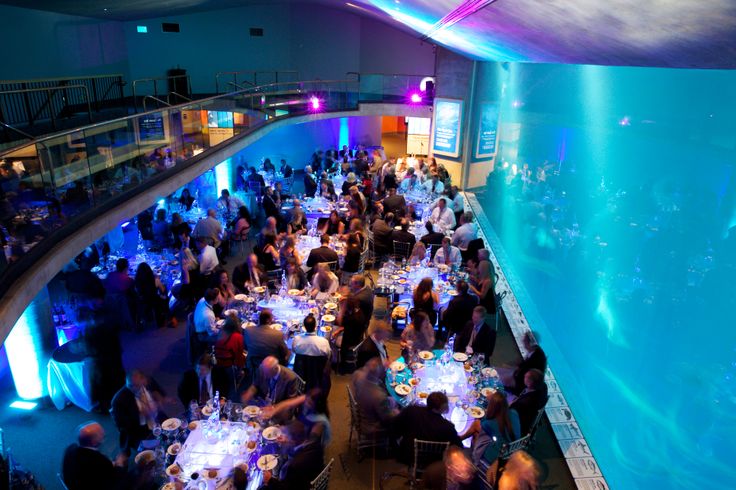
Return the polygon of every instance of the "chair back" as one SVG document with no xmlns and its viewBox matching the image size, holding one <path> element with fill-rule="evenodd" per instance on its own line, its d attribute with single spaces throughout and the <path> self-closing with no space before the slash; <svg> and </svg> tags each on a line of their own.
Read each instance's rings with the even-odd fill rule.
<svg viewBox="0 0 736 490">
<path fill-rule="evenodd" d="M 334 458 L 332 458 L 325 467 L 320 473 L 310 484 L 310 490 L 326 490 L 328 487 L 329 480 L 331 473 L 331 469 L 334 462 Z"/>
<path fill-rule="evenodd" d="M 206 345 L 201 341 L 199 339 L 195 327 L 193 312 L 188 314 L 186 327 L 185 340 L 187 348 L 187 355 L 190 365 L 194 365 L 201 354 L 205 351 Z"/>
<path fill-rule="evenodd" d="M 351 389 L 349 385 L 345 387 L 347 388 L 349 406 L 351 418 L 351 426 L 357 430 L 361 429 L 360 428 L 360 419 L 361 421 L 360 413 L 357 402 Z"/>
<path fill-rule="evenodd" d="M 442 459 L 444 453 L 449 445 L 449 442 L 428 441 L 426 440 L 414 439 L 414 457 L 411 472 L 413 480 L 417 479 L 420 473 L 422 473 L 427 466 Z"/>
<path fill-rule="evenodd" d="M 471 240 L 468 244 L 467 252 L 467 256 L 474 259 L 477 259 L 477 254 L 478 250 L 485 248 L 485 244 L 482 238 L 476 238 L 478 239 Z"/>
<path fill-rule="evenodd" d="M 57 473 L 57 479 L 58 479 L 61 486 L 62 490 L 69 490 L 69 488 L 66 484 L 61 473 Z"/>
<path fill-rule="evenodd" d="M 330 262 L 326 262 L 324 263 L 328 264 L 330 271 L 333 272 L 333 273 L 338 271 L 338 262 L 336 261 L 332 261 Z"/>
<path fill-rule="evenodd" d="M 439 249 L 441 248 L 442 244 L 440 243 L 432 243 L 434 244 L 429 244 L 428 248 L 430 252 L 430 256 L 433 261 L 434 259 L 436 254 Z"/>
<path fill-rule="evenodd" d="M 528 434 L 530 437 L 530 444 L 534 440 L 536 433 L 537 429 L 541 422 L 544 414 L 546 404 L 549 399 L 549 395 L 546 400 L 544 405 L 539 409 L 537 414 L 531 426 Z"/>
<path fill-rule="evenodd" d="M 296 391 L 297 395 L 305 394 L 306 390 L 306 383 L 304 379 L 301 376 L 297 375 L 297 378 L 295 382 L 296 386 Z"/>
<path fill-rule="evenodd" d="M 402 258 L 408 258 L 411 252 L 412 245 L 407 242 L 401 242 L 393 240 L 393 254 Z"/>
<path fill-rule="evenodd" d="M 330 358 L 327 356 L 316 356 L 300 354 L 296 354 L 294 362 L 294 372 L 304 380 L 305 384 L 305 390 L 308 391 L 314 388 L 319 388 L 326 393 L 329 392 L 330 382 Z"/>
<path fill-rule="evenodd" d="M 503 445 L 499 451 L 498 460 L 505 460 L 509 458 L 513 453 L 517 451 L 526 449 L 530 441 L 530 434 L 516 440 Z"/>
</svg>

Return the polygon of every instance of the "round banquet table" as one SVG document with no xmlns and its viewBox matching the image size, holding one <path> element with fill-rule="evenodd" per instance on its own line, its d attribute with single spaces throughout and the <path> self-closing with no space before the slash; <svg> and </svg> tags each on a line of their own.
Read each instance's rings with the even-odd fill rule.
<svg viewBox="0 0 736 490">
<path fill-rule="evenodd" d="M 81 339 L 75 339 L 55 349 L 48 363 L 47 372 L 47 385 L 50 398 L 58 410 L 62 410 L 66 405 L 67 401 L 88 412 L 92 410 L 94 405 L 91 396 L 91 387 L 92 371 L 89 359 L 85 357 L 81 343 Z"/>
<path fill-rule="evenodd" d="M 427 399 L 417 396 L 422 392 L 427 394 L 437 391 L 442 391 L 447 395 L 450 402 L 450 411 L 442 416 L 454 424 L 459 435 L 465 432 L 474 421 L 465 407 L 477 406 L 485 410 L 487 399 L 481 393 L 486 387 L 495 390 L 503 390 L 503 386 L 494 368 L 482 369 L 480 365 L 455 361 L 444 349 L 433 350 L 434 358 L 430 360 L 415 362 L 408 365 L 402 356 L 390 365 L 386 375 L 385 385 L 390 395 L 402 408 L 413 403 L 425 404 Z M 395 386 L 401 384 L 408 384 L 412 377 L 420 381 L 407 396 L 402 396 L 396 393 Z M 394 372 L 393 368 L 403 366 L 405 368 Z M 446 353 L 447 360 L 443 363 L 443 357 Z M 470 438 L 464 443 L 469 446 Z M 391 379 L 395 377 L 395 384 Z"/>
</svg>

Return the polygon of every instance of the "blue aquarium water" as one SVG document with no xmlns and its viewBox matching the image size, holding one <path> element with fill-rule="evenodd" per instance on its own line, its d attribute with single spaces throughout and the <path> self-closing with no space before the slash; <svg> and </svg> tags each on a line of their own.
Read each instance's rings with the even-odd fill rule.
<svg viewBox="0 0 736 490">
<path fill-rule="evenodd" d="M 551 367 L 612 489 L 685 489 L 732 488 L 736 485 L 736 121 L 736 72 L 581 66 L 488 64 L 481 68 L 481 98 L 501 101 L 499 157 L 479 198 L 507 257 L 504 268 L 516 276 L 520 303 L 550 357 Z"/>
</svg>

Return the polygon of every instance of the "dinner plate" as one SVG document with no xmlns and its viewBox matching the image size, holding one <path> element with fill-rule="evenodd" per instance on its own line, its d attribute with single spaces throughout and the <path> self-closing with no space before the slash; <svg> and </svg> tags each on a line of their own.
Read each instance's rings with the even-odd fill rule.
<svg viewBox="0 0 736 490">
<path fill-rule="evenodd" d="M 496 371 L 489 367 L 486 367 L 481 370 L 481 374 L 484 376 L 489 377 L 494 376 L 493 372 Z"/>
<path fill-rule="evenodd" d="M 143 465 L 152 461 L 155 460 L 155 454 L 153 450 L 143 450 L 135 456 L 135 465 Z"/>
<path fill-rule="evenodd" d="M 209 468 L 211 469 L 207 469 L 203 470 L 202 474 L 204 475 L 206 479 L 213 480 L 218 479 L 216 478 L 220 475 L 219 474 L 218 470 L 214 468 Z"/>
<path fill-rule="evenodd" d="M 245 328 L 254 327 L 256 326 L 255 322 L 250 321 L 246 322 L 245 322 L 240 326 L 245 329 Z"/>
<path fill-rule="evenodd" d="M 255 302 L 255 298 L 248 296 L 247 295 L 244 301 L 247 303 L 253 303 Z"/>
<path fill-rule="evenodd" d="M 174 463 L 166 468 L 166 474 L 171 477 L 177 477 L 181 475 L 182 475 L 182 470 L 179 466 L 178 464 Z"/>
<path fill-rule="evenodd" d="M 175 442 L 168 447 L 167 452 L 170 455 L 175 456 L 180 452 L 182 447 L 181 443 L 177 442 Z"/>
<path fill-rule="evenodd" d="M 270 328 L 274 330 L 282 330 L 283 326 L 281 324 L 277 323 L 274 323 L 270 325 Z"/>
<path fill-rule="evenodd" d="M 472 372 L 472 368 L 471 364 L 466 362 L 463 366 L 464 366 L 464 370 L 467 372 Z"/>
<path fill-rule="evenodd" d="M 184 488 L 182 483 L 177 481 L 178 482 L 171 482 L 171 481 L 166 483 L 162 486 L 160 490 L 179 490 L 183 488 Z"/>
<path fill-rule="evenodd" d="M 247 301 L 248 297 L 247 295 L 243 294 L 236 294 L 235 296 L 234 294 L 234 299 L 238 301 Z"/>
<path fill-rule="evenodd" d="M 399 361 L 395 361 L 390 364 L 390 369 L 393 371 L 400 372 L 398 371 L 403 371 L 406 367 L 405 363 Z"/>
<path fill-rule="evenodd" d="M 419 362 L 414 362 L 411 366 L 411 367 L 413 371 L 417 371 L 422 369 L 424 368 L 424 364 Z"/>
<path fill-rule="evenodd" d="M 405 384 L 399 384 L 395 386 L 394 390 L 398 396 L 404 396 L 408 395 L 411 391 L 411 387 L 409 385 Z"/>
<path fill-rule="evenodd" d="M 260 294 L 264 293 L 266 290 L 267 289 L 263 286 L 259 286 L 252 288 L 253 290 L 253 292 Z"/>
<path fill-rule="evenodd" d="M 254 420 L 248 420 L 246 423 L 247 426 L 258 431 L 262 430 L 261 429 L 261 425 L 257 422 Z"/>
<path fill-rule="evenodd" d="M 407 280 L 403 278 L 399 278 L 397 282 L 400 284 L 406 284 L 407 282 Z"/>
<path fill-rule="evenodd" d="M 467 383 L 471 385 L 475 385 L 478 381 L 478 380 L 475 376 L 471 376 L 467 378 Z"/>
<path fill-rule="evenodd" d="M 447 293 L 450 296 L 457 296 L 458 294 L 457 290 L 451 289 L 453 290 L 448 290 Z"/>
<path fill-rule="evenodd" d="M 474 406 L 470 406 L 472 407 L 468 407 L 467 412 L 468 415 L 475 419 L 479 419 L 483 417 L 485 415 L 485 411 L 482 408 Z"/>
<path fill-rule="evenodd" d="M 328 326 L 323 326 L 319 329 L 323 332 L 326 333 L 330 333 L 332 331 L 332 327 Z"/>
<path fill-rule="evenodd" d="M 169 418 L 164 421 L 161 425 L 162 429 L 165 431 L 173 431 L 179 429 L 181 426 L 181 420 L 177 418 Z"/>
<path fill-rule="evenodd" d="M 261 408 L 257 406 L 246 406 L 243 410 L 243 414 L 248 416 L 251 417 L 255 417 L 259 415 L 261 411 Z"/>
<path fill-rule="evenodd" d="M 492 388 L 489 387 L 485 387 L 480 390 L 481 395 L 483 395 L 483 397 L 488 398 L 495 393 L 496 390 Z"/>
<path fill-rule="evenodd" d="M 389 278 L 392 278 L 390 279 L 396 281 L 400 279 L 400 276 L 396 275 L 393 275 Z"/>
<path fill-rule="evenodd" d="M 264 471 L 268 471 L 272 470 L 277 466 L 278 462 L 278 457 L 272 454 L 268 454 L 260 457 L 257 462 L 257 466 L 260 470 Z"/>
<path fill-rule="evenodd" d="M 468 360 L 468 355 L 464 353 L 460 352 L 457 352 L 453 354 L 453 359 L 458 362 L 464 362 Z"/>
<path fill-rule="evenodd" d="M 303 294 L 303 291 L 298 289 L 291 289 L 287 291 L 287 292 L 289 296 L 298 296 Z"/>
<path fill-rule="evenodd" d="M 212 407 L 208 406 L 204 406 L 201 410 L 202 415 L 206 417 L 209 417 L 211 414 L 212 416 Z"/>
<path fill-rule="evenodd" d="M 191 431 L 193 431 L 197 429 L 199 425 L 199 422 L 197 421 L 190 421 L 188 425 L 188 429 Z"/>
<path fill-rule="evenodd" d="M 424 399 L 428 398 L 429 394 L 428 392 L 424 391 L 420 391 L 417 396 L 418 396 L 419 399 Z"/>
<path fill-rule="evenodd" d="M 223 316 L 227 317 L 228 316 L 232 315 L 236 315 L 237 317 L 238 311 L 235 309 L 230 309 L 223 311 Z"/>
<path fill-rule="evenodd" d="M 411 386 L 416 386 L 419 384 L 419 380 L 416 378 L 411 378 L 408 380 L 408 384 Z"/>
<path fill-rule="evenodd" d="M 335 321 L 335 316 L 330 314 L 329 314 L 322 316 L 322 319 L 324 322 L 331 323 Z"/>
<path fill-rule="evenodd" d="M 263 430 L 262 435 L 265 440 L 273 441 L 277 439 L 281 434 L 281 431 L 279 427 L 273 426 L 267 428 Z"/>
<path fill-rule="evenodd" d="M 433 352 L 429 351 L 421 351 L 418 353 L 418 357 L 423 360 L 430 360 L 434 358 L 435 356 Z"/>
<path fill-rule="evenodd" d="M 335 310 L 339 307 L 338 306 L 336 303 L 332 302 L 327 302 L 329 303 L 325 303 L 324 308 L 327 310 Z"/>
</svg>

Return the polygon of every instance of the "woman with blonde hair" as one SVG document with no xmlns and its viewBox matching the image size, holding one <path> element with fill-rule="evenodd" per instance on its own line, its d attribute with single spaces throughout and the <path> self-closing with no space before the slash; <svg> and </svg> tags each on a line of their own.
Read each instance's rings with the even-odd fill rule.
<svg viewBox="0 0 736 490">
<path fill-rule="evenodd" d="M 297 264 L 302 264 L 302 258 L 296 248 L 296 238 L 292 235 L 288 235 L 285 239 L 283 244 L 279 251 L 280 260 L 281 268 L 285 270 L 288 260 L 291 258 L 295 259 Z"/>
<path fill-rule="evenodd" d="M 509 408 L 508 402 L 503 394 L 497 391 L 490 396 L 486 410 L 486 417 L 482 420 L 475 420 L 465 433 L 460 435 L 461 440 L 474 436 L 474 459 L 482 459 L 488 463 L 493 463 L 497 458 L 502 445 L 514 441 L 520 437 L 520 420 L 516 411 Z"/>
<path fill-rule="evenodd" d="M 471 292 L 479 297 L 479 305 L 485 307 L 489 314 L 496 314 L 495 282 L 490 261 L 482 260 L 478 265 L 475 285 L 471 284 L 470 287 Z"/>
<path fill-rule="evenodd" d="M 330 271 L 328 263 L 319 263 L 316 267 L 317 272 L 315 274 L 312 280 L 312 288 L 310 293 L 311 297 L 317 297 L 321 296 L 325 298 L 330 295 L 334 294 L 337 290 L 339 286 L 339 281 L 336 275 Z"/>
<path fill-rule="evenodd" d="M 415 243 L 412 252 L 408 260 L 410 265 L 420 265 L 426 257 L 427 250 L 426 246 L 423 242 L 419 241 Z"/>
</svg>

